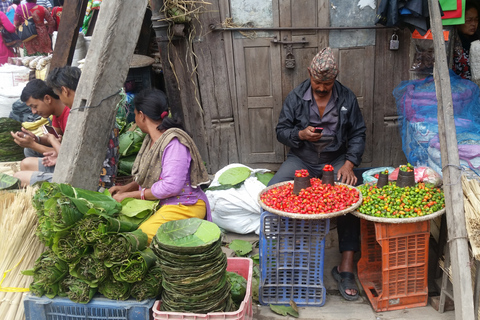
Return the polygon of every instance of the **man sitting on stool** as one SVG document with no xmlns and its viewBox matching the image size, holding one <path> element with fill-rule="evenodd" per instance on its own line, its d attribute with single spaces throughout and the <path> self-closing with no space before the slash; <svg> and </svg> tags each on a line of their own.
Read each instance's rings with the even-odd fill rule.
<svg viewBox="0 0 480 320">
<path fill-rule="evenodd" d="M 324 48 L 313 59 L 308 70 L 310 77 L 289 93 L 283 105 L 276 128 L 277 140 L 290 148 L 287 158 L 268 185 L 294 179 L 295 170 L 307 169 L 312 177 L 321 177 L 324 166 L 328 164 L 333 165 L 337 180 L 352 185 L 357 184 L 357 179 L 353 171 L 354 166 L 360 165 L 365 146 L 366 128 L 355 94 L 336 80 L 338 69 L 331 48 Z M 339 266 L 334 267 L 332 274 L 338 285 L 339 291 L 346 300 L 358 300 L 358 288 L 355 281 L 353 259 L 354 252 L 360 250 L 359 236 L 360 230 L 359 219 L 351 214 L 337 217 L 337 229 L 342 260 Z M 315 133 L 315 127 L 323 127 L 322 133 Z"/>
</svg>

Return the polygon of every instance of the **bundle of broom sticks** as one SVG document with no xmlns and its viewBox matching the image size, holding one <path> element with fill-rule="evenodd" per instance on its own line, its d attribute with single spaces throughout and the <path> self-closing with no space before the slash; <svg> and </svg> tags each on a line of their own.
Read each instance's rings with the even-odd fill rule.
<svg viewBox="0 0 480 320">
<path fill-rule="evenodd" d="M 20 320 L 24 319 L 23 297 L 33 279 L 32 277 L 22 275 L 20 271 L 33 268 L 35 261 L 44 250 L 44 245 L 42 245 L 35 234 L 38 222 L 36 211 L 32 205 L 32 198 L 36 189 L 31 187 L 13 192 L 4 192 L 0 193 L 0 278 L 1 283 L 0 288 L 0 313 L 3 319 Z"/>
<path fill-rule="evenodd" d="M 467 232 L 472 250 L 474 256 L 476 260 L 480 260 L 480 182 L 476 179 L 469 179 L 462 174 L 462 185 L 464 196 L 464 205 L 466 225 Z"/>
</svg>

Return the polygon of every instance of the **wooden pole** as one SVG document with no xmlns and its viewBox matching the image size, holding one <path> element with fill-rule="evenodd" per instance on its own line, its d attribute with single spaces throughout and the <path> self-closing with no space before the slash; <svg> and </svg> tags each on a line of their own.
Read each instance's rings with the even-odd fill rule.
<svg viewBox="0 0 480 320">
<path fill-rule="evenodd" d="M 184 120 L 184 114 L 178 81 L 175 71 L 172 66 L 170 56 L 175 49 L 174 43 L 179 46 L 181 41 L 187 41 L 184 39 L 179 39 L 175 40 L 171 37 L 169 29 L 170 29 L 170 25 L 166 18 L 165 14 L 163 12 L 164 0 L 150 0 L 150 4 L 152 12 L 152 25 L 156 35 L 156 39 L 161 60 L 166 93 L 172 113 Z"/>
<path fill-rule="evenodd" d="M 58 182 L 69 183 L 76 187 L 93 190 L 97 190 L 102 165 L 106 154 L 109 137 L 115 121 L 116 105 L 120 98 L 119 91 L 123 86 L 138 38 L 148 0 L 110 0 L 103 2 L 100 11 L 90 47 L 76 93 L 54 174 L 53 181 Z"/>
<path fill-rule="evenodd" d="M 59 28 L 55 47 L 50 68 L 52 70 L 57 67 L 62 67 L 66 65 L 70 65 L 72 61 L 80 27 L 82 26 L 88 1 L 89 0 L 67 0 L 63 7 L 61 21 Z"/>
<path fill-rule="evenodd" d="M 461 182 L 461 173 L 453 111 L 453 105 L 449 71 L 447 63 L 446 52 L 438 0 L 428 0 L 435 55 L 434 76 L 438 106 L 438 127 L 441 149 L 445 198 L 448 238 L 448 247 L 450 251 L 455 307 L 455 320 L 475 319 L 474 313 L 473 294 L 469 253 L 463 201 L 463 194 Z"/>
</svg>

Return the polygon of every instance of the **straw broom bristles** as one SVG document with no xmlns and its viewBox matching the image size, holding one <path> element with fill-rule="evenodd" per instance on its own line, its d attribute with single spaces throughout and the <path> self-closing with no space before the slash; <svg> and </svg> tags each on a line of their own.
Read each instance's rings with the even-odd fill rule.
<svg viewBox="0 0 480 320">
<path fill-rule="evenodd" d="M 3 273 L 8 270 L 12 269 L 6 276 L 2 284 L 0 291 L 0 314 L 5 319 L 19 320 L 24 318 L 23 300 L 24 292 L 3 292 L 2 289 L 6 288 L 28 288 L 33 279 L 31 277 L 22 275 L 20 271 L 33 268 L 35 261 L 44 250 L 44 245 L 40 243 L 35 234 L 38 221 L 36 212 L 32 205 L 32 198 L 36 190 L 31 187 L 27 187 L 27 189 L 21 190 L 14 194 L 0 193 L 0 227 L 2 231 L 0 234 L 0 277 L 3 277 Z"/>
<path fill-rule="evenodd" d="M 462 176 L 462 184 L 464 195 L 464 205 L 466 222 L 466 226 L 467 232 L 475 259 L 480 261 L 480 212 L 478 211 L 480 207 L 480 185 L 479 181 L 475 179 L 469 180 L 464 176 Z"/>
</svg>

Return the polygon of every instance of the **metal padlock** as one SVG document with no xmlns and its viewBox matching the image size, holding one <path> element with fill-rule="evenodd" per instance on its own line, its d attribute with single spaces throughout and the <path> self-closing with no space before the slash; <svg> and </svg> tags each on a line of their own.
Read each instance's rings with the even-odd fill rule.
<svg viewBox="0 0 480 320">
<path fill-rule="evenodd" d="M 392 50 L 398 50 L 399 48 L 399 43 L 398 36 L 395 32 L 391 37 L 389 49 Z"/>
<path fill-rule="evenodd" d="M 285 66 L 287 69 L 291 69 L 295 68 L 296 64 L 295 58 L 293 54 L 292 53 L 288 53 L 286 56 L 285 61 Z"/>
</svg>

